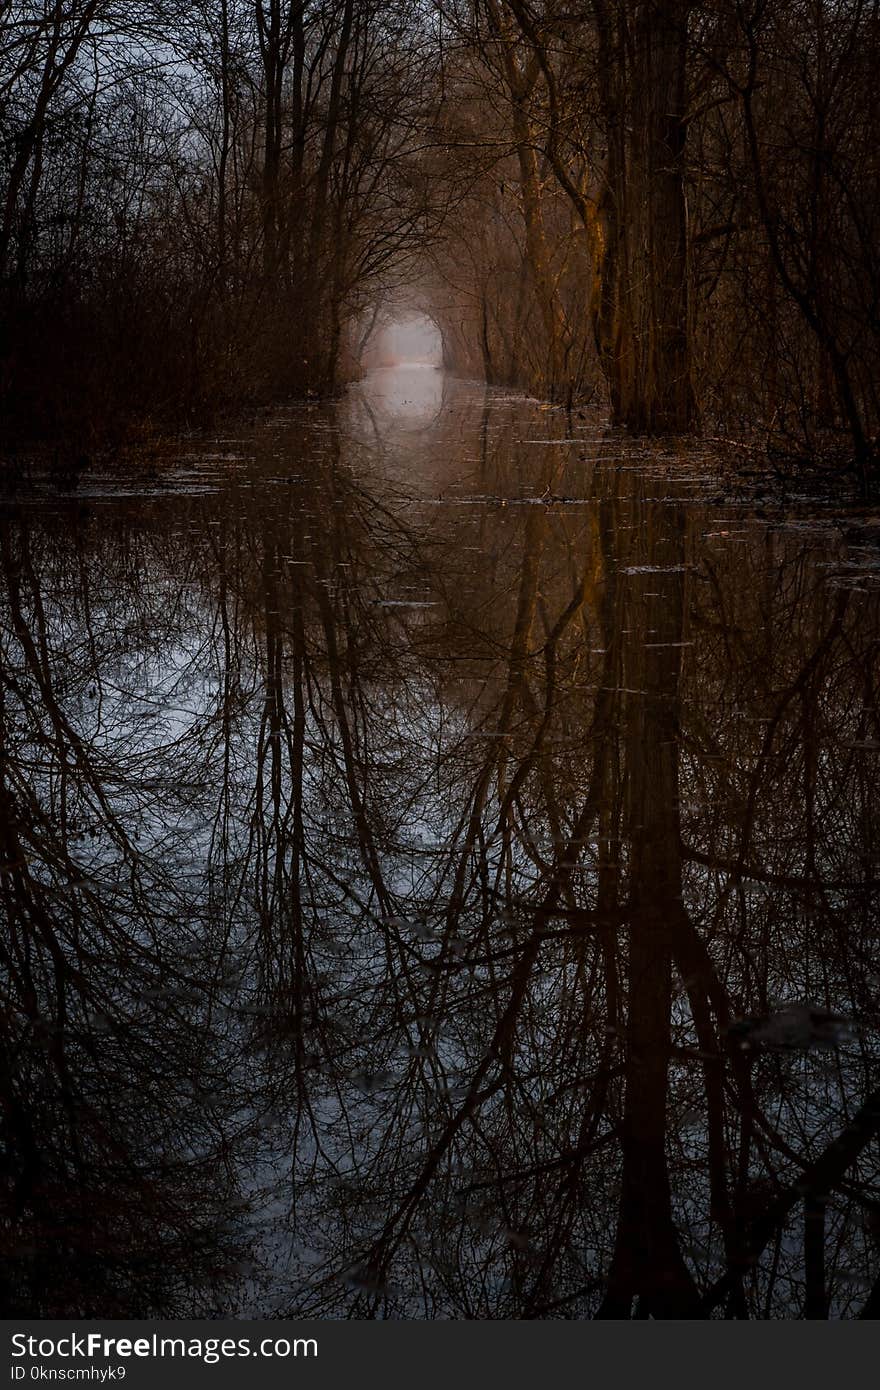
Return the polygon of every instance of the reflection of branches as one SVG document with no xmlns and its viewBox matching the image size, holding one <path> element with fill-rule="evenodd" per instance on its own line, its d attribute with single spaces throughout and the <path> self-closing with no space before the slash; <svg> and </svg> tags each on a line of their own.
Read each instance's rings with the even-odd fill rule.
<svg viewBox="0 0 880 1390">
<path fill-rule="evenodd" d="M 109 657 L 86 604 L 87 640 L 71 641 L 72 630 L 47 613 L 28 542 L 16 549 L 8 528 L 2 537 L 5 587 L 2 697 L 4 740 L 0 794 L 4 977 L 3 1080 L 6 1210 L 3 1244 L 10 1277 L 6 1306 L 51 1314 L 57 1308 L 85 1315 L 95 1306 L 127 1310 L 132 1280 L 154 1285 L 149 1306 L 186 1308 L 185 1283 L 174 1290 L 183 1269 L 190 1266 L 208 1288 L 226 1242 L 214 1229 L 224 1201 L 223 1164 L 209 1174 L 194 1155 L 215 1141 L 222 1105 L 202 1116 L 197 1099 L 214 1091 L 220 1058 L 202 1058 L 199 1007 L 207 1000 L 195 961 L 165 929 L 181 899 L 173 875 L 150 863 L 137 843 L 158 764 L 134 734 L 114 746 L 106 701 L 96 714 L 98 673 L 91 662 Z M 145 784 L 129 783 L 115 753 L 128 750 Z M 220 1150 L 233 1138 L 233 1121 Z"/>
<path fill-rule="evenodd" d="M 653 499 L 642 475 L 593 465 L 585 499 L 558 454 L 534 467 L 512 405 L 481 441 L 477 502 L 446 508 L 353 475 L 340 436 L 296 422 L 309 465 L 291 479 L 278 469 L 291 444 L 285 423 L 266 424 L 250 484 L 118 519 L 103 531 L 8 525 L 4 537 L 3 767 L 0 782 L 6 998 L 3 1092 L 12 1241 L 54 1238 L 43 1195 L 71 1177 L 80 1209 L 102 1202 L 106 1220 L 90 1246 L 80 1224 L 66 1256 L 77 1310 L 119 1306 L 86 1266 L 102 1240 L 128 1270 L 117 1297 L 142 1307 L 199 1308 L 228 1277 L 227 1250 L 248 1244 L 256 1263 L 238 1278 L 243 1307 L 326 1316 L 772 1315 L 854 1310 L 853 1271 L 872 1285 L 873 1237 L 852 1219 L 879 1199 L 867 1152 L 876 1107 L 872 986 L 874 793 L 861 752 L 875 707 L 870 628 L 848 603 L 814 583 L 802 540 L 778 541 L 770 581 L 757 547 L 709 554 L 698 507 Z M 857 1045 L 825 1054 L 738 1048 L 734 1019 L 803 998 L 861 1020 Z M 31 1303 L 49 1308 L 46 1277 L 33 1273 Z M 810 1216 L 793 1240 L 790 1225 L 803 1199 Z M 505 491 L 522 502 L 489 510 Z M 477 429 L 493 417 L 481 396 Z"/>
</svg>

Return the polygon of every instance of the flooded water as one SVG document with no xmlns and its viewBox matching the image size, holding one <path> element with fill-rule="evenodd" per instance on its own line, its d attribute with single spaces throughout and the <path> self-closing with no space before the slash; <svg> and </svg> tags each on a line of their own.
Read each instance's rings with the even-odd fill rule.
<svg viewBox="0 0 880 1390">
<path fill-rule="evenodd" d="M 2 510 L 2 1097 L 5 1303 L 12 1312 L 48 1316 L 200 1315 L 440 1318 L 880 1316 L 878 837 L 880 530 L 868 515 L 807 506 L 725 502 L 711 459 L 626 443 L 595 423 L 420 369 L 374 372 L 335 407 L 296 407 L 183 450 L 172 471 L 122 487 L 86 480 L 71 498 L 27 498 Z"/>
</svg>

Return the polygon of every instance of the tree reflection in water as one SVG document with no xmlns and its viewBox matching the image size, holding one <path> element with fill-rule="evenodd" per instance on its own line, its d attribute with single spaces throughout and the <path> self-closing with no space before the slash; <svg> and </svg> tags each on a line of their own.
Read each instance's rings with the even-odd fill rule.
<svg viewBox="0 0 880 1390">
<path fill-rule="evenodd" d="M 366 388 L 332 411 L 294 410 L 254 429 L 251 461 L 198 487 L 5 509 L 2 532 L 3 1235 L 7 1306 L 36 1315 L 206 1314 L 488 1318 L 876 1316 L 880 1310 L 877 1049 L 877 573 L 868 543 L 843 546 L 838 529 L 711 505 L 688 460 L 614 455 L 619 441 L 587 431 L 565 444 L 566 417 L 464 385 L 433 386 L 424 419 L 409 409 L 402 429 Z"/>
</svg>

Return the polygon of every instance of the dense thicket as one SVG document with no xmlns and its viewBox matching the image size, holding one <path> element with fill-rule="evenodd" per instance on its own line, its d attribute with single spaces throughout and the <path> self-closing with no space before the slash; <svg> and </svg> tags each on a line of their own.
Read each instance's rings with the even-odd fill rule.
<svg viewBox="0 0 880 1390">
<path fill-rule="evenodd" d="M 86 452 L 123 421 L 197 417 L 217 401 L 331 391 L 355 369 L 360 350 L 390 304 L 420 309 L 439 322 L 449 366 L 559 399 L 607 398 L 615 422 L 639 432 L 762 434 L 798 458 L 825 452 L 856 465 L 866 485 L 875 468 L 880 417 L 880 112 L 873 75 L 880 62 L 880 5 L 862 0 L 582 0 L 146 0 L 25 0 L 0 6 L 0 312 L 3 335 L 0 385 L 7 436 L 59 436 Z"/>
<path fill-rule="evenodd" d="M 0 35 L 0 136 L 4 195 L 0 233 L 3 343 L 2 387 L 8 427 L 88 441 L 111 430 L 118 417 L 162 420 L 249 395 L 275 396 L 333 389 L 343 356 L 343 326 L 376 289 L 393 258 L 398 267 L 417 250 L 430 216 L 431 196 L 412 153 L 433 58 L 412 6 L 397 0 L 310 0 L 298 5 L 276 0 L 160 0 L 126 4 L 126 0 L 27 0 L 4 7 Z"/>
<path fill-rule="evenodd" d="M 880 9 L 859 0 L 718 0 L 714 3 L 544 0 L 452 0 L 445 12 L 469 57 L 460 80 L 470 102 L 483 101 L 472 126 L 483 131 L 486 150 L 503 151 L 470 211 L 481 234 L 466 233 L 468 253 L 475 262 L 470 294 L 470 340 L 481 340 L 490 376 L 532 385 L 557 398 L 604 382 L 615 421 L 638 431 L 681 431 L 702 423 L 740 433 L 761 429 L 788 452 L 802 456 L 825 450 L 855 460 L 864 477 L 876 462 L 880 407 L 880 224 L 880 109 L 872 76 L 880 60 Z M 460 286 L 462 257 L 452 254 L 453 278 Z M 528 308 L 511 288 L 519 272 Z M 522 345 L 512 364 L 509 342 Z M 582 295 L 572 294 L 571 267 Z"/>
</svg>

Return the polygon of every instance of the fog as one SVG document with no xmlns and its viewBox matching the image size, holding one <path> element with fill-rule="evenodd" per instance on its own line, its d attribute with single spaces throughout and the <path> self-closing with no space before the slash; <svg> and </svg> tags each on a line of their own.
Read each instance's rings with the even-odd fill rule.
<svg viewBox="0 0 880 1390">
<path fill-rule="evenodd" d="M 368 342 L 364 357 L 364 365 L 388 367 L 404 365 L 420 365 L 441 367 L 443 363 L 443 343 L 441 333 L 435 322 L 427 316 L 420 314 L 400 319 L 394 319 L 376 330 Z"/>
</svg>

